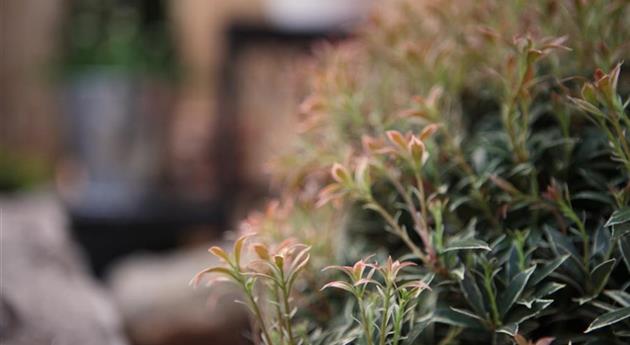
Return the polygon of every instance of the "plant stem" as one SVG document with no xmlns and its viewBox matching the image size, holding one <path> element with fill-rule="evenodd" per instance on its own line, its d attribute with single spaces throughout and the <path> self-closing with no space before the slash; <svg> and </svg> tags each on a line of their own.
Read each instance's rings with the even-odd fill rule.
<svg viewBox="0 0 630 345">
<path fill-rule="evenodd" d="M 492 287 L 491 276 L 492 272 L 490 272 L 486 269 L 484 280 L 484 287 L 488 295 L 489 301 L 490 303 L 494 326 L 500 325 L 500 321 L 499 314 L 496 302 L 494 291 Z"/>
<path fill-rule="evenodd" d="M 405 310 L 407 302 L 407 300 L 403 299 L 399 302 L 399 306 L 398 311 L 395 316 L 394 323 L 394 332 L 393 339 L 391 344 L 394 345 L 398 345 L 398 344 L 400 340 L 401 332 Z M 410 319 L 413 320 L 413 318 Z"/>
<path fill-rule="evenodd" d="M 454 327 L 449 330 L 449 331 L 445 337 L 440 341 L 438 345 L 448 345 L 463 331 L 463 327 Z"/>
<path fill-rule="evenodd" d="M 381 321 L 380 330 L 380 337 L 379 345 L 385 345 L 387 329 L 388 322 L 389 316 L 389 311 L 391 295 L 391 282 L 386 282 L 386 286 L 384 299 L 383 304 L 383 313 Z"/>
<path fill-rule="evenodd" d="M 285 319 L 282 315 L 282 312 L 280 304 L 281 302 L 281 298 L 280 293 L 276 284 L 272 283 L 273 284 L 273 288 L 275 300 L 276 303 L 275 306 L 277 317 L 281 327 L 287 328 L 285 323 Z M 284 342 L 284 333 L 281 328 L 280 333 L 281 344 L 282 343 Z"/>
<path fill-rule="evenodd" d="M 361 299 L 360 296 L 357 296 L 357 299 L 360 311 L 361 317 L 361 322 L 364 329 L 367 345 L 373 345 L 371 328 L 370 326 L 371 324 L 367 315 L 365 308 Z"/>
<path fill-rule="evenodd" d="M 420 206 L 421 216 L 421 223 L 422 227 L 420 233 L 422 239 L 430 261 L 435 260 L 436 256 L 435 251 L 430 241 L 429 236 L 429 230 L 427 222 L 428 216 L 425 193 L 422 178 L 421 178 L 419 169 L 414 169 L 414 173 L 418 190 L 419 192 L 418 199 Z"/>
<path fill-rule="evenodd" d="M 255 315 L 258 320 L 259 326 L 261 329 L 265 342 L 267 345 L 271 345 L 273 344 L 271 340 L 271 338 L 265 325 L 261 310 L 260 309 L 257 302 L 256 301 L 252 294 L 246 292 L 246 294 L 248 298 Z"/>
<path fill-rule="evenodd" d="M 286 284 L 283 270 L 280 270 L 281 279 L 282 285 L 280 286 L 282 294 L 284 306 L 284 321 L 286 328 L 288 336 L 288 340 L 290 345 L 295 345 L 294 335 L 292 331 L 291 314 L 291 310 L 289 302 L 289 292 Z"/>
<path fill-rule="evenodd" d="M 385 171 L 387 177 L 401 196 L 402 196 L 408 211 L 412 218 L 414 223 L 414 227 L 417 233 L 421 236 L 421 220 L 419 216 L 418 212 L 411 198 L 398 179 L 395 178 Z M 425 244 L 423 239 L 423 244 Z"/>
<path fill-rule="evenodd" d="M 374 200 L 370 200 L 370 204 L 373 210 L 383 217 L 385 220 L 401 238 L 412 252 L 416 255 L 424 262 L 428 262 L 428 258 L 411 240 L 405 231 L 395 220 L 379 203 Z"/>
<path fill-rule="evenodd" d="M 575 223 L 580 233 L 582 241 L 583 249 L 583 264 L 587 272 L 589 271 L 590 261 L 590 249 L 589 242 L 590 240 L 584 224 L 571 207 L 572 206 L 562 203 L 561 206 L 563 208 L 565 215 Z"/>
<path fill-rule="evenodd" d="M 527 73 L 530 67 L 531 66 L 527 66 L 519 75 L 516 89 L 510 93 L 508 103 L 503 107 L 502 118 L 504 127 L 508 133 L 508 135 L 513 152 L 515 156 L 515 161 L 519 163 L 527 161 L 529 155 L 524 142 L 522 147 L 518 138 L 517 139 L 517 134 L 512 122 L 513 120 L 512 114 L 514 113 L 519 94 L 525 85 L 524 85 Z M 525 113 L 520 114 L 527 120 L 527 114 Z M 527 132 L 521 135 L 526 139 Z M 528 126 L 524 126 L 521 130 L 526 130 Z M 521 107 L 523 111 L 525 107 Z"/>
<path fill-rule="evenodd" d="M 619 142 L 620 150 L 619 154 L 620 153 L 624 154 L 619 158 L 622 159 L 628 173 L 630 174 L 630 148 L 627 141 L 624 133 L 619 122 L 618 116 L 611 120 L 615 133 Z"/>
</svg>

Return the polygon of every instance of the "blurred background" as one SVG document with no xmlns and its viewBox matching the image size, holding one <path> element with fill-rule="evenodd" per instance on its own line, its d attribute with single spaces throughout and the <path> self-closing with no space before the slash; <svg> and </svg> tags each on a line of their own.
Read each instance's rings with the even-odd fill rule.
<svg viewBox="0 0 630 345">
<path fill-rule="evenodd" d="M 208 301 L 207 289 L 192 290 L 187 284 L 193 274 L 212 263 L 206 250 L 210 245 L 229 240 L 229 232 L 243 215 L 272 194 L 264 162 L 287 147 L 294 133 L 296 106 L 307 91 L 305 80 L 314 43 L 344 39 L 367 12 L 368 0 L 0 0 L 0 344 L 140 344 L 246 344 L 247 320 L 227 293 Z"/>
</svg>

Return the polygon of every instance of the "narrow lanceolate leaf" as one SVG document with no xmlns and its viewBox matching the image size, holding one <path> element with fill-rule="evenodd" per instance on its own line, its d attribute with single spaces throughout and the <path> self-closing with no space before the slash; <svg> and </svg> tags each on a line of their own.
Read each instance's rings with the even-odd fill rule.
<svg viewBox="0 0 630 345">
<path fill-rule="evenodd" d="M 587 200 L 600 202 L 606 204 L 610 204 L 614 203 L 614 201 L 608 194 L 596 192 L 594 191 L 584 191 L 574 194 L 576 195 L 572 195 L 571 199 L 574 200 Z"/>
<path fill-rule="evenodd" d="M 610 312 L 606 313 L 596 318 L 589 326 L 585 333 L 588 333 L 594 330 L 602 328 L 613 324 L 621 321 L 630 317 L 630 307 L 626 307 Z"/>
<path fill-rule="evenodd" d="M 209 267 L 211 268 L 207 268 L 202 271 L 197 273 L 190 282 L 189 285 L 196 286 L 194 287 L 198 286 L 203 276 L 214 273 L 221 274 L 228 277 L 236 280 L 236 277 L 233 272 L 228 269 L 224 267 Z"/>
<path fill-rule="evenodd" d="M 621 331 L 616 331 L 614 332 L 615 336 L 622 338 L 630 338 L 630 330 L 619 330 Z"/>
<path fill-rule="evenodd" d="M 480 240 L 472 239 L 466 239 L 464 240 L 457 240 L 449 243 L 443 251 L 444 252 L 454 251 L 461 250 L 476 250 L 474 249 L 481 250 L 490 251 L 491 249 L 486 242 Z"/>
<path fill-rule="evenodd" d="M 539 314 L 550 305 L 553 303 L 553 300 L 547 299 L 537 299 L 532 305 L 530 309 L 524 306 L 517 306 L 510 311 L 505 319 L 506 324 L 513 323 L 519 324 L 527 320 L 535 317 Z"/>
<path fill-rule="evenodd" d="M 349 283 L 341 281 L 334 281 L 328 283 L 324 285 L 321 289 L 322 290 L 329 288 L 336 288 L 341 289 L 347 291 L 351 293 L 354 293 L 352 286 Z"/>
<path fill-rule="evenodd" d="M 608 253 L 612 244 L 612 237 L 610 229 L 605 227 L 599 227 L 595 233 L 593 244 L 591 252 L 591 256 L 599 255 L 604 256 Z"/>
<path fill-rule="evenodd" d="M 236 265 L 240 267 L 240 262 L 241 254 L 243 246 L 248 238 L 254 236 L 254 234 L 250 234 L 242 236 L 236 240 L 234 245 L 233 248 L 233 254 L 235 258 Z"/>
<path fill-rule="evenodd" d="M 558 291 L 567 285 L 554 282 L 549 282 L 540 287 L 538 287 L 535 292 L 524 298 L 520 298 L 517 303 L 524 306 L 528 308 L 532 308 L 533 303 L 545 297 Z"/>
<path fill-rule="evenodd" d="M 537 266 L 533 266 L 516 275 L 508 285 L 505 291 L 501 295 L 498 301 L 499 314 L 502 318 L 521 295 L 530 277 L 533 273 L 536 267 Z"/>
<path fill-rule="evenodd" d="M 580 254 L 579 254 L 577 249 L 569 238 L 558 231 L 546 225 L 545 224 L 544 229 L 549 239 L 549 243 L 557 254 L 560 255 L 570 254 L 575 261 L 580 262 L 581 260 Z"/>
<path fill-rule="evenodd" d="M 386 135 L 392 144 L 393 144 L 403 151 L 407 149 L 407 141 L 404 137 L 399 131 L 391 130 L 386 132 Z"/>
<path fill-rule="evenodd" d="M 619 308 L 608 303 L 604 302 L 600 300 L 594 300 L 590 302 L 591 305 L 604 311 L 605 312 L 609 312 L 617 309 Z"/>
<path fill-rule="evenodd" d="M 567 285 L 554 282 L 549 282 L 536 290 L 534 294 L 534 296 L 538 299 L 545 297 L 558 291 L 564 288 Z"/>
<path fill-rule="evenodd" d="M 352 178 L 348 170 L 342 165 L 338 163 L 335 163 L 331 169 L 331 174 L 333 178 L 336 182 L 341 184 L 345 186 L 348 186 L 352 184 Z"/>
<path fill-rule="evenodd" d="M 458 310 L 454 310 L 451 308 L 440 308 L 436 310 L 433 318 L 434 322 L 447 324 L 455 326 L 469 328 L 478 329 L 482 329 L 483 327 L 480 321 L 476 318 L 470 315 L 472 313 L 463 313 Z"/>
<path fill-rule="evenodd" d="M 529 286 L 535 286 L 545 278 L 559 267 L 570 255 L 566 254 L 554 260 L 540 268 L 537 268 L 532 275 L 529 281 Z"/>
<path fill-rule="evenodd" d="M 481 292 L 474 278 L 470 273 L 464 274 L 464 279 L 460 283 L 461 289 L 465 297 L 469 304 L 473 309 L 475 313 L 483 318 L 487 318 L 487 310 L 486 310 Z"/>
<path fill-rule="evenodd" d="M 606 290 L 608 291 L 604 291 L 604 294 L 613 300 L 618 303 L 623 307 L 630 307 L 630 294 L 624 291 L 620 290 Z"/>
<path fill-rule="evenodd" d="M 403 341 L 402 345 L 408 345 L 417 344 L 416 340 L 428 325 L 433 321 L 429 314 L 428 317 L 423 317 L 419 320 L 414 323 L 411 331 L 407 335 Z"/>
<path fill-rule="evenodd" d="M 579 305 L 582 305 L 586 303 L 590 302 L 598 296 L 595 295 L 589 295 L 579 298 L 575 298 L 572 300 L 578 302 Z"/>
<path fill-rule="evenodd" d="M 612 226 L 612 234 L 613 240 L 616 240 L 625 235 L 629 233 L 630 233 L 630 223 L 623 223 L 625 224 L 620 224 Z"/>
<path fill-rule="evenodd" d="M 465 272 L 466 272 L 464 264 L 459 266 L 451 270 L 450 274 L 454 276 L 459 280 L 465 279 L 464 278 Z"/>
<path fill-rule="evenodd" d="M 613 213 L 604 226 L 606 227 L 630 222 L 630 207 L 625 207 L 623 208 L 618 210 Z"/>
<path fill-rule="evenodd" d="M 622 236 L 619 240 L 619 249 L 629 272 L 630 272 L 630 235 L 625 235 L 627 236 Z"/>
<path fill-rule="evenodd" d="M 287 280 L 289 289 L 290 290 L 294 283 L 297 278 L 298 275 L 306 266 L 310 258 L 310 254 L 307 254 L 305 258 L 293 268 Z"/>
<path fill-rule="evenodd" d="M 606 284 L 611 273 L 614 267 L 615 259 L 611 259 L 601 263 L 592 269 L 590 276 L 592 284 L 594 289 L 593 293 L 596 295 L 599 294 Z"/>
<path fill-rule="evenodd" d="M 230 263 L 230 260 L 228 255 L 222 248 L 217 246 L 212 246 L 208 251 L 212 254 L 218 258 L 222 261 L 226 263 Z"/>
<path fill-rule="evenodd" d="M 593 247 L 591 257 L 596 255 L 600 255 L 604 258 L 609 251 L 610 251 L 610 247 L 613 246 L 612 239 L 612 235 L 610 229 L 605 227 L 599 227 L 595 233 L 595 239 L 593 242 Z"/>
<path fill-rule="evenodd" d="M 517 323 L 512 323 L 505 325 L 495 331 L 498 333 L 503 333 L 513 337 L 517 334 L 519 328 Z"/>
<path fill-rule="evenodd" d="M 450 307 L 451 310 L 459 314 L 467 316 L 478 320 L 482 322 L 484 321 L 484 319 L 478 315 L 477 315 L 470 311 L 463 309 L 456 308 L 454 307 Z"/>
</svg>

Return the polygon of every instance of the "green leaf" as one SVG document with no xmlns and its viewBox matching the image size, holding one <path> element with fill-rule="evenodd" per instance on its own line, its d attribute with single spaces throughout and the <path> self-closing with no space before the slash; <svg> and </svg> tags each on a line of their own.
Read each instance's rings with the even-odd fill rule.
<svg viewBox="0 0 630 345">
<path fill-rule="evenodd" d="M 630 272 L 630 235 L 626 235 L 619 238 L 619 244 L 618 244 L 620 252 L 626 265 L 629 272 Z"/>
<path fill-rule="evenodd" d="M 596 117 L 605 118 L 605 114 L 599 110 L 599 109 L 588 102 L 581 99 L 574 98 L 572 97 L 568 97 L 575 105 L 576 107 L 585 112 L 591 114 Z"/>
<path fill-rule="evenodd" d="M 618 331 L 614 332 L 615 336 L 620 337 L 630 337 L 630 330 L 620 330 L 622 331 Z"/>
<path fill-rule="evenodd" d="M 487 317 L 487 311 L 485 307 L 483 298 L 480 290 L 474 278 L 470 273 L 466 273 L 463 280 L 459 283 L 464 296 L 477 315 L 484 319 L 488 318 Z"/>
<path fill-rule="evenodd" d="M 554 278 L 566 283 L 582 293 L 583 295 L 584 291 L 584 287 L 583 284 L 579 283 L 574 279 L 568 275 L 563 273 L 555 272 L 552 274 Z"/>
<path fill-rule="evenodd" d="M 537 289 L 534 295 L 535 297 L 539 299 L 546 296 L 554 293 L 565 287 L 567 285 L 554 282 L 549 282 L 541 287 L 541 288 Z"/>
<path fill-rule="evenodd" d="M 560 257 L 559 257 L 547 264 L 540 268 L 537 268 L 532 275 L 529 281 L 529 286 L 535 286 L 544 279 L 550 274 L 554 271 L 571 255 L 566 254 Z"/>
<path fill-rule="evenodd" d="M 508 252 L 508 256 L 505 258 L 506 261 L 504 265 L 505 269 L 505 280 L 508 281 L 510 280 L 519 273 L 520 273 L 522 269 L 519 265 L 519 257 L 518 250 L 516 246 L 512 246 Z"/>
<path fill-rule="evenodd" d="M 465 239 L 461 240 L 456 240 L 449 243 L 443 251 L 444 252 L 454 251 L 461 250 L 474 250 L 476 249 L 490 251 L 491 249 L 486 242 L 480 240 L 472 239 Z"/>
<path fill-rule="evenodd" d="M 613 311 L 619 308 L 619 307 L 611 305 L 611 304 L 598 300 L 593 300 L 589 303 L 597 308 L 601 309 L 605 312 L 608 312 Z"/>
<path fill-rule="evenodd" d="M 465 279 L 464 278 L 465 272 L 466 272 L 464 264 L 459 266 L 451 270 L 450 274 L 454 276 L 459 280 Z"/>
<path fill-rule="evenodd" d="M 548 282 L 541 287 L 537 288 L 535 292 L 526 298 L 522 298 L 517 301 L 518 304 L 531 308 L 532 304 L 536 301 L 541 299 L 546 296 L 552 294 L 565 287 L 567 285 L 554 282 Z"/>
<path fill-rule="evenodd" d="M 628 233 L 630 233 L 630 223 L 623 223 L 625 224 L 620 224 L 612 226 L 612 236 L 614 240 L 615 240 L 623 236 Z"/>
<path fill-rule="evenodd" d="M 471 315 L 473 313 L 464 313 L 458 310 L 454 310 L 451 308 L 438 308 L 435 313 L 433 318 L 434 322 L 447 324 L 455 326 L 468 328 L 479 329 L 483 329 L 483 326 L 480 321 Z"/>
<path fill-rule="evenodd" d="M 626 307 L 614 311 L 603 314 L 598 317 L 592 322 L 584 333 L 588 333 L 594 330 L 602 328 L 618 322 L 630 317 L 630 307 Z"/>
<path fill-rule="evenodd" d="M 407 334 L 402 344 L 403 345 L 410 345 L 415 344 L 418 337 L 424 330 L 433 320 L 430 314 L 423 317 L 415 322 L 413 326 L 411 331 Z"/>
<path fill-rule="evenodd" d="M 499 313 L 501 317 L 505 316 L 505 315 L 520 296 L 525 288 L 530 277 L 533 273 L 536 267 L 537 266 L 533 266 L 515 276 L 510 282 L 498 300 Z"/>
<path fill-rule="evenodd" d="M 618 210 L 613 213 L 604 226 L 607 227 L 619 224 L 630 222 L 630 207 L 625 207 L 623 208 Z"/>
<path fill-rule="evenodd" d="M 517 323 L 512 323 L 505 325 L 495 331 L 498 333 L 503 333 L 513 337 L 518 333 L 519 327 Z"/>
<path fill-rule="evenodd" d="M 458 207 L 472 200 L 472 198 L 468 196 L 463 196 L 465 197 L 460 197 L 456 198 L 451 202 L 449 202 L 448 207 L 449 205 L 449 210 L 450 212 L 454 212 Z"/>
<path fill-rule="evenodd" d="M 592 255 L 600 255 L 605 256 L 611 246 L 611 240 L 612 242 L 611 234 L 608 228 L 604 227 L 599 227 L 596 232 L 594 238 L 592 251 Z"/>
<path fill-rule="evenodd" d="M 575 298 L 572 300 L 578 302 L 579 305 L 582 305 L 591 301 L 598 296 L 595 295 L 590 295 L 583 297 L 579 298 Z"/>
<path fill-rule="evenodd" d="M 605 261 L 594 267 L 590 274 L 592 286 L 594 287 L 593 293 L 595 295 L 599 294 L 606 284 L 611 273 L 614 267 L 615 259 L 610 259 Z"/>
<path fill-rule="evenodd" d="M 552 301 L 554 300 L 540 299 L 534 302 L 531 308 L 528 308 L 524 306 L 518 306 L 513 309 L 508 315 L 505 319 L 506 324 L 513 323 L 519 324 L 522 322 L 532 318 L 536 316 L 554 302 Z"/>
<path fill-rule="evenodd" d="M 561 255 L 570 254 L 572 259 L 577 263 L 581 263 L 581 258 L 579 253 L 577 249 L 569 237 L 550 227 L 545 224 L 544 230 L 548 236 L 552 248 L 557 255 Z M 575 274 L 579 274 L 579 268 L 570 270 Z M 568 266 L 567 269 L 570 269 Z"/>
<path fill-rule="evenodd" d="M 585 191 L 577 193 L 570 198 L 573 200 L 587 200 L 599 202 L 606 204 L 613 204 L 614 200 L 607 194 L 597 192 L 593 191 Z"/>
<path fill-rule="evenodd" d="M 578 169 L 578 174 L 582 176 L 588 184 L 594 187 L 601 190 L 606 190 L 608 183 L 607 179 L 601 174 L 591 169 Z M 594 156 L 590 158 L 592 159 L 594 158 L 599 154 L 604 152 L 598 151 L 595 147 L 583 146 L 583 150 L 589 150 L 589 156 Z"/>
<path fill-rule="evenodd" d="M 323 290 L 329 288 L 335 288 L 347 291 L 347 292 L 354 293 L 353 287 L 349 283 L 341 281 L 335 281 L 327 283 L 320 289 Z"/>
<path fill-rule="evenodd" d="M 622 306 L 625 307 L 630 307 L 630 294 L 624 291 L 620 290 L 605 290 L 604 294 L 618 303 Z"/>
</svg>

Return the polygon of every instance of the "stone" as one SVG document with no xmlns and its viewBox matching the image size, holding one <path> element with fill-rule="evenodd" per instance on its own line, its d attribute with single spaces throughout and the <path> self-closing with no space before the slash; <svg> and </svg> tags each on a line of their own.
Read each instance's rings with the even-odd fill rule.
<svg viewBox="0 0 630 345">
<path fill-rule="evenodd" d="M 124 345 L 128 344 L 124 334 L 120 316 L 112 300 L 103 287 L 90 274 L 78 246 L 73 242 L 68 230 L 67 219 L 59 201 L 49 193 L 34 193 L 0 198 L 0 343 L 4 345 Z"/>
<path fill-rule="evenodd" d="M 196 288 L 191 287 L 189 283 L 194 274 L 206 267 L 218 264 L 215 258 L 208 253 L 207 249 L 210 245 L 197 248 L 182 249 L 166 254 L 137 254 L 124 259 L 113 266 L 106 278 L 115 299 L 120 307 L 129 336 L 134 344 L 143 345 L 250 344 L 247 340 L 248 319 L 244 307 L 233 302 L 240 297 L 232 284 L 215 284 L 210 290 L 203 284 Z M 219 243 L 218 245 L 232 247 L 228 244 Z"/>
</svg>

